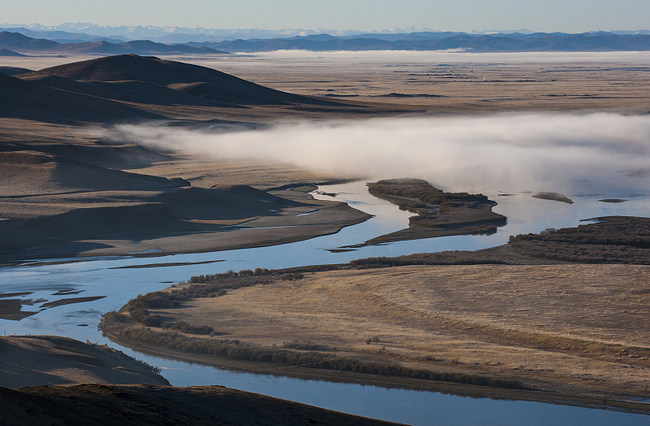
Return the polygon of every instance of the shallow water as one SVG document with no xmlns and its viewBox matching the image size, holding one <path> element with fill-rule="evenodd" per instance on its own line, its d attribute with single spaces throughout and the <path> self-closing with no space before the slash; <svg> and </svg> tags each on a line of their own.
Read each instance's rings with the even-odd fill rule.
<svg viewBox="0 0 650 426">
<path fill-rule="evenodd" d="M 125 257 L 107 257 L 69 263 L 17 266 L 0 268 L 0 293 L 32 292 L 14 299 L 42 300 L 22 309 L 39 313 L 18 321 L 0 320 L 0 329 L 5 334 L 53 334 L 108 344 L 163 369 L 163 374 L 173 385 L 199 385 L 218 384 L 342 411 L 389 420 L 419 424 L 471 424 L 648 424 L 649 417 L 601 410 L 529 402 L 466 398 L 435 393 L 296 379 L 229 371 L 143 355 L 108 341 L 97 328 L 101 314 L 118 309 L 135 296 L 158 290 L 195 275 L 254 268 L 280 268 L 316 264 L 340 263 L 371 256 L 390 256 L 446 250 L 474 250 L 504 244 L 510 235 L 578 225 L 580 220 L 609 215 L 632 215 L 647 216 L 650 211 L 650 196 L 636 196 L 621 204 L 601 203 L 598 195 L 572 196 L 574 204 L 534 199 L 529 193 L 507 196 L 485 193 L 500 204 L 493 209 L 509 218 L 508 224 L 491 236 L 462 236 L 420 240 L 365 247 L 352 251 L 333 253 L 327 250 L 362 243 L 370 238 L 407 227 L 410 214 L 368 194 L 363 182 L 321 187 L 322 192 L 337 193 L 335 200 L 347 202 L 354 207 L 374 215 L 370 220 L 344 229 L 336 234 L 278 246 L 217 252 L 137 258 Z M 104 296 L 101 300 L 44 308 L 43 303 L 66 298 Z M 164 265 L 170 263 L 195 263 L 175 266 Z M 147 264 L 146 268 L 123 268 Z M 318 198 L 333 199 L 327 196 L 315 194 Z"/>
</svg>

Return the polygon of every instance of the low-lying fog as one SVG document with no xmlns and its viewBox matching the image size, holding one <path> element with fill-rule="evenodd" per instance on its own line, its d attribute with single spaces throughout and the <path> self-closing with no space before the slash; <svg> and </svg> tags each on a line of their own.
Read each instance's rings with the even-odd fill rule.
<svg viewBox="0 0 650 426">
<path fill-rule="evenodd" d="M 434 51 L 394 51 L 388 50 L 366 51 L 317 51 L 295 50 L 281 50 L 252 53 L 255 57 L 262 58 L 266 61 L 294 59 L 311 61 L 330 60 L 342 61 L 349 60 L 358 63 L 362 61 L 371 63 L 376 62 L 383 62 L 392 64 L 417 63 L 426 63 L 433 65 L 441 63 L 504 64 L 519 64 L 542 63 L 560 64 L 567 63 L 587 65 L 597 63 L 648 64 L 650 60 L 650 52 L 646 51 L 574 52 L 469 52 L 462 49 L 451 49 Z M 237 61 L 241 58 L 234 56 L 226 60 Z M 223 61 L 214 61 L 215 66 Z M 251 53 L 243 53 L 248 57 Z"/>
<path fill-rule="evenodd" d="M 576 115 L 564 114 L 532 114 L 498 114 L 486 116 L 405 118 L 380 118 L 364 120 L 287 122 L 264 129 L 227 132 L 217 128 L 195 130 L 151 124 L 118 126 L 110 133 L 111 138 L 134 140 L 145 145 L 218 159 L 251 159 L 276 163 L 290 163 L 305 168 L 338 176 L 361 176 L 373 179 L 392 177 L 420 177 L 445 190 L 494 192 L 553 191 L 573 195 L 589 194 L 617 197 L 647 194 L 650 187 L 650 116 L 628 116 L 606 113 Z"/>
</svg>

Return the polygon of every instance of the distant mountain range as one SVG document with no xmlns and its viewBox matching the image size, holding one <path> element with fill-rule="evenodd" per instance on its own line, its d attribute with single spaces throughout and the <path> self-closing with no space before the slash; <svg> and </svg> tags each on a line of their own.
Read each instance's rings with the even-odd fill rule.
<svg viewBox="0 0 650 426">
<path fill-rule="evenodd" d="M 609 32 L 602 32 L 578 34 L 555 33 L 509 34 L 482 34 L 417 32 L 419 33 L 387 34 L 366 34 L 355 36 L 332 36 L 324 34 L 278 39 L 235 40 L 210 43 L 189 42 L 190 46 L 201 46 L 234 52 L 245 52 L 268 51 L 283 49 L 293 50 L 300 49 L 315 51 L 346 50 L 352 51 L 361 50 L 421 50 L 425 51 L 457 49 L 475 52 L 516 52 L 539 51 L 631 51 L 650 50 L 650 34 L 616 34 Z"/>
<path fill-rule="evenodd" d="M 131 40 L 150 40 L 165 43 L 214 42 L 231 40 L 270 39 L 279 39 L 323 34 L 340 37 L 350 37 L 387 36 L 414 33 L 449 33 L 420 28 L 416 28 L 376 31 L 372 32 L 352 30 L 310 29 L 285 29 L 273 30 L 252 28 L 242 29 L 220 29 L 195 27 L 125 26 L 104 26 L 88 23 L 66 23 L 61 25 L 47 26 L 39 24 L 22 25 L 10 24 L 0 24 L 0 31 L 4 30 L 14 32 L 18 32 L 33 38 L 42 38 L 64 43 L 103 40 L 116 43 Z M 526 29 L 519 29 L 507 31 L 473 31 L 468 34 L 477 35 L 487 35 L 532 34 L 536 32 Z M 625 35 L 633 35 L 650 34 L 650 30 L 638 30 L 636 31 L 610 31 L 614 34 Z M 454 34 L 463 34 L 458 31 Z"/>
<path fill-rule="evenodd" d="M 297 29 L 270 30 L 264 29 L 222 29 L 175 27 L 143 26 L 103 26 L 87 23 L 67 23 L 62 25 L 48 26 L 38 24 L 22 25 L 0 24 L 0 30 L 19 32 L 32 38 L 44 38 L 60 42 L 74 42 L 104 40 L 114 42 L 146 39 L 159 42 L 170 43 L 183 43 L 191 41 L 216 41 L 258 38 L 258 39 L 283 38 L 325 33 L 338 36 L 346 36 L 362 34 L 362 31 L 337 31 L 322 29 L 315 30 Z"/>
<path fill-rule="evenodd" d="M 277 38 L 260 38 L 212 41 L 197 39 L 180 44 L 169 44 L 148 40 L 125 41 L 100 39 L 62 43 L 45 38 L 33 38 L 19 32 L 3 31 L 0 35 L 0 49 L 5 49 L 17 54 L 54 53 L 69 55 L 80 54 L 112 55 L 119 54 L 159 55 L 180 54 L 223 54 L 229 52 L 255 52 L 283 50 L 335 51 L 394 50 L 426 51 L 445 50 L 459 50 L 475 52 L 524 52 L 541 51 L 545 52 L 610 51 L 650 51 L 650 34 L 645 31 L 630 33 L 594 32 L 577 34 L 559 33 L 520 33 L 474 34 L 450 32 L 375 33 L 348 35 L 313 34 L 309 35 Z M 74 37 L 81 39 L 90 37 L 75 32 Z M 203 37 L 202 33 L 192 37 Z M 61 36 L 59 31 L 56 36 Z"/>
<path fill-rule="evenodd" d="M 182 44 L 174 45 L 159 43 L 147 40 L 114 43 L 103 40 L 72 43 L 59 43 L 55 41 L 44 39 L 37 39 L 29 37 L 17 32 L 1 31 L 0 36 L 0 49 L 22 54 L 45 53 L 50 54 L 54 53 L 65 54 L 97 54 L 104 55 L 127 54 L 152 55 L 185 54 L 223 54 L 228 53 L 211 48 L 202 46 L 196 47 Z"/>
</svg>

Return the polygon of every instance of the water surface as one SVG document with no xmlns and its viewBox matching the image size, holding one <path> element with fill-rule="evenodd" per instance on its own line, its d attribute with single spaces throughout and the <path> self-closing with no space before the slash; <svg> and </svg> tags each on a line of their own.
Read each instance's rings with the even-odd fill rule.
<svg viewBox="0 0 650 426">
<path fill-rule="evenodd" d="M 108 257 L 89 259 L 49 259 L 49 261 L 71 261 L 55 264 L 0 267 L 0 293 L 30 292 L 13 298 L 33 301 L 22 310 L 39 312 L 20 321 L 0 320 L 0 329 L 5 334 L 51 334 L 108 344 L 162 369 L 162 374 L 175 386 L 218 384 L 360 415 L 415 424 L 604 424 L 649 424 L 650 416 L 540 403 L 468 398 L 437 393 L 318 381 L 236 372 L 144 355 L 110 342 L 97 330 L 101 314 L 118 309 L 135 296 L 158 290 L 195 275 L 256 268 L 280 268 L 317 264 L 345 263 L 355 259 L 373 256 L 393 256 L 447 250 L 472 250 L 492 247 L 506 243 L 510 235 L 578 225 L 580 220 L 609 215 L 628 215 L 647 216 L 650 211 L 650 196 L 636 196 L 621 204 L 601 203 L 597 195 L 573 196 L 574 204 L 535 199 L 529 194 L 501 195 L 486 193 L 499 204 L 494 210 L 508 217 L 508 224 L 489 236 L 461 236 L 419 240 L 364 247 L 354 251 L 333 253 L 328 250 L 361 243 L 374 237 L 407 227 L 410 213 L 401 211 L 392 204 L 369 195 L 363 182 L 320 187 L 320 191 L 337 194 L 336 199 L 375 216 L 366 222 L 345 228 L 336 234 L 278 246 L 216 252 L 148 257 Z M 106 296 L 97 300 L 51 307 L 43 307 L 48 302 L 69 298 Z M 315 194 L 318 198 L 333 199 L 327 196 Z M 139 265 L 147 268 L 124 268 Z"/>
</svg>

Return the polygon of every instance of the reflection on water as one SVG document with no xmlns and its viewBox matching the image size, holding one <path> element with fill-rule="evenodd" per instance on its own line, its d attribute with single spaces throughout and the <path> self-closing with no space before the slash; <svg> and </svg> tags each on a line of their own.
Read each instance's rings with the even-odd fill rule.
<svg viewBox="0 0 650 426">
<path fill-rule="evenodd" d="M 410 214 L 368 194 L 364 183 L 358 182 L 319 188 L 326 193 L 336 193 L 336 198 L 315 194 L 317 198 L 343 201 L 375 216 L 366 222 L 346 228 L 336 234 L 278 246 L 217 252 L 137 258 L 111 257 L 68 263 L 53 259 L 51 263 L 0 268 L 0 293 L 31 292 L 14 298 L 40 299 L 26 310 L 41 312 L 18 321 L 0 320 L 0 330 L 5 334 L 53 334 L 108 344 L 164 369 L 163 374 L 174 385 L 220 384 L 352 413 L 410 423 L 427 424 L 434 420 L 443 424 L 491 423 L 526 424 L 572 423 L 595 424 L 640 424 L 649 418 L 644 416 L 535 403 L 480 400 L 432 393 L 380 388 L 368 386 L 319 382 L 233 372 L 146 356 L 118 346 L 104 338 L 97 329 L 101 314 L 118 309 L 135 296 L 158 290 L 195 275 L 256 268 L 281 268 L 304 265 L 348 262 L 354 259 L 375 256 L 391 256 L 447 250 L 471 250 L 491 247 L 506 243 L 510 235 L 578 225 L 582 219 L 611 215 L 647 216 L 650 211 L 650 196 L 634 197 L 621 204 L 601 203 L 598 196 L 572 196 L 574 204 L 535 199 L 528 194 L 505 196 L 485 193 L 499 204 L 493 210 L 508 217 L 508 224 L 489 236 L 462 236 L 417 240 L 365 247 L 353 251 L 329 252 L 339 247 L 362 243 L 371 238 L 407 227 Z M 105 297 L 101 299 L 59 306 L 46 305 L 70 295 L 83 298 Z"/>
</svg>

